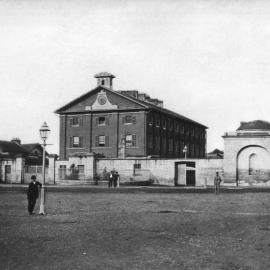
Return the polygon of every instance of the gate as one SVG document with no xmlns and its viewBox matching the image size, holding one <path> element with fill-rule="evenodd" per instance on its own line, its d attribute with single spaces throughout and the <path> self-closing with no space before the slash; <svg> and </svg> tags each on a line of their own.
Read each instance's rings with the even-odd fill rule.
<svg viewBox="0 0 270 270">
<path fill-rule="evenodd" d="M 11 165 L 5 165 L 5 174 L 4 179 L 5 183 L 7 183 L 11 182 Z"/>
<path fill-rule="evenodd" d="M 180 162 L 175 162 L 175 186 L 195 186 L 196 184 L 196 175 L 195 162 L 191 162 L 184 161 Z"/>
</svg>

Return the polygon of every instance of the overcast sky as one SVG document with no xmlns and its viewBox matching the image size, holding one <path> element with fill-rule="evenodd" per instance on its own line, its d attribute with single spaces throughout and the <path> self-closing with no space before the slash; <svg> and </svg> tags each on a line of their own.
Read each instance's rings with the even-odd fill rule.
<svg viewBox="0 0 270 270">
<path fill-rule="evenodd" d="M 208 126 L 208 151 L 218 148 L 223 149 L 222 133 L 236 130 L 241 122 L 260 119 L 270 122 L 270 1 L 191 0 L 165 1 L 129 1 L 125 0 L 103 1 L 80 0 L 76 1 L 59 0 L 49 1 L 28 0 L 6 1 L 0 0 L 0 122 L 0 140 L 9 140 L 15 137 L 20 137 L 23 143 L 40 142 L 38 130 L 45 120 L 51 129 L 49 143 L 54 144 L 48 150 L 52 153 L 59 153 L 59 118 L 53 111 L 96 86 L 96 80 L 93 75 L 104 70 L 115 75 L 114 89 L 137 89 L 163 100 L 166 108 L 170 109 Z"/>
</svg>

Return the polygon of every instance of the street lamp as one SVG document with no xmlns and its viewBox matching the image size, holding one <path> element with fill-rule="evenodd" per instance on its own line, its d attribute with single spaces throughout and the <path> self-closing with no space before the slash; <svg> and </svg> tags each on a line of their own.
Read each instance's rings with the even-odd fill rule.
<svg viewBox="0 0 270 270">
<path fill-rule="evenodd" d="M 183 152 L 185 156 L 185 160 L 187 156 L 187 146 L 185 145 L 183 149 Z"/>
<path fill-rule="evenodd" d="M 46 141 L 50 132 L 50 130 L 46 122 L 44 122 L 39 131 L 40 132 L 40 136 L 43 141 L 43 157 L 42 174 L 43 175 L 42 182 L 41 192 L 40 209 L 39 214 L 43 215 L 46 214 L 45 209 L 45 151 Z"/>
</svg>

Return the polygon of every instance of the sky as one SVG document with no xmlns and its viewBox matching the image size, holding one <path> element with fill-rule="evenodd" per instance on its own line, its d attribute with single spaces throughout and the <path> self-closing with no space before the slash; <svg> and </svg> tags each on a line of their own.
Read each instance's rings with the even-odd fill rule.
<svg viewBox="0 0 270 270">
<path fill-rule="evenodd" d="M 23 143 L 40 142 L 39 129 L 45 120 L 51 129 L 48 149 L 49 153 L 59 153 L 59 117 L 53 112 L 72 100 L 96 87 L 96 80 L 94 74 L 105 71 L 115 74 L 114 89 L 136 89 L 164 101 L 164 107 L 177 112 L 207 126 L 207 150 L 211 151 L 216 148 L 223 149 L 222 133 L 236 130 L 242 121 L 262 120 L 270 121 L 270 2 L 265 0 L 196 0 L 151 0 L 145 1 L 117 0 L 111 1 L 73 0 L 45 0 L 0 0 L 0 140 L 10 140 L 15 137 L 19 137 Z"/>
</svg>

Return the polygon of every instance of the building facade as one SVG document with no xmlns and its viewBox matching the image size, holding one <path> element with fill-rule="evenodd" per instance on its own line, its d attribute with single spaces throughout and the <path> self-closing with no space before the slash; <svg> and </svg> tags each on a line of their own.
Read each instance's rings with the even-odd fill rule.
<svg viewBox="0 0 270 270">
<path fill-rule="evenodd" d="M 270 185 L 270 123 L 265 121 L 257 120 L 256 121 L 242 122 L 239 128 L 234 132 L 226 132 L 223 137 L 224 139 L 224 178 L 227 183 L 236 183 L 236 185 Z"/>
<path fill-rule="evenodd" d="M 66 160 L 71 157 L 94 153 L 101 157 L 115 158 L 132 157 L 178 158 L 186 156 L 190 158 L 204 158 L 206 149 L 206 126 L 174 112 L 163 108 L 163 102 L 157 99 L 150 98 L 147 94 L 134 90 L 113 90 L 113 83 L 114 75 L 105 72 L 94 75 L 97 80 L 97 87 L 67 104 L 56 111 L 60 118 L 60 160 Z M 186 153 L 182 152 L 186 148 Z"/>
</svg>

